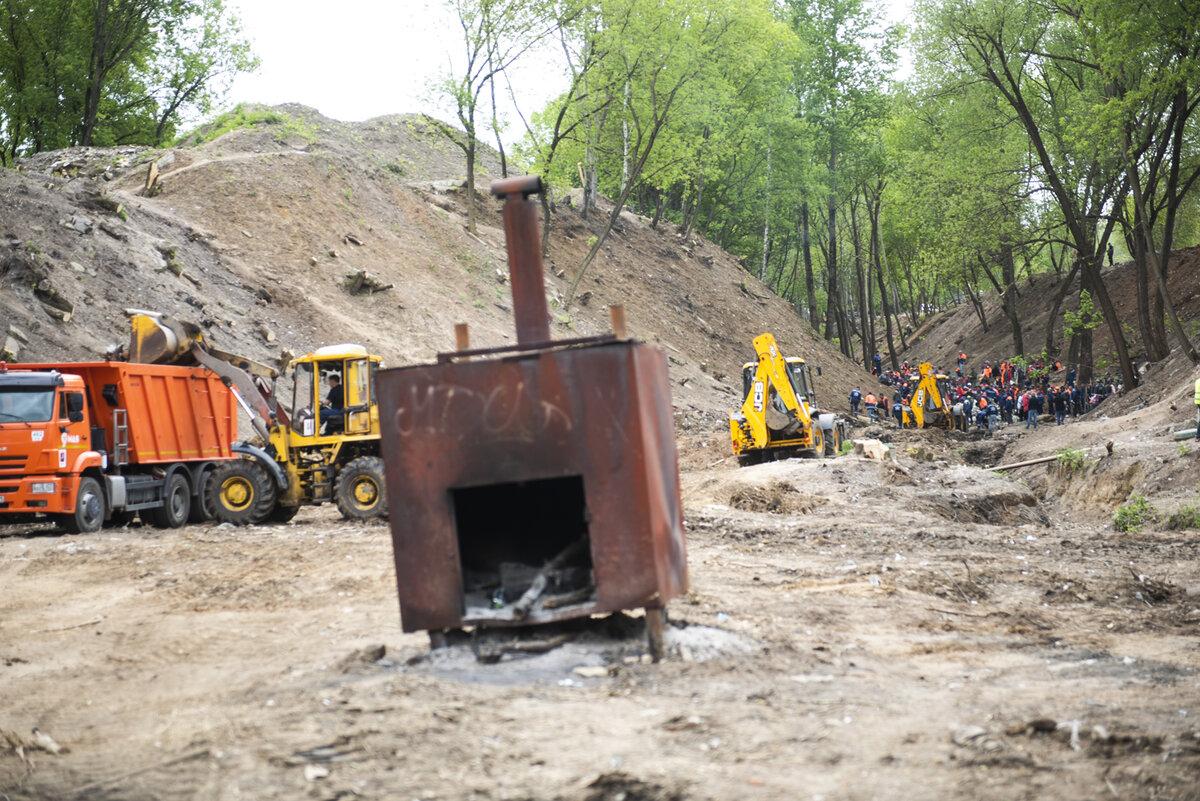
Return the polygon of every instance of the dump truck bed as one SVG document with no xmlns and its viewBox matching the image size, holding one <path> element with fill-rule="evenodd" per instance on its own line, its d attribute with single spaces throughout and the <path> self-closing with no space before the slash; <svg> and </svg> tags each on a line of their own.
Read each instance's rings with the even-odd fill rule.
<svg viewBox="0 0 1200 801">
<path fill-rule="evenodd" d="M 63 374 L 80 375 L 86 386 L 86 397 L 93 433 L 103 429 L 103 443 L 95 436 L 92 448 L 107 450 L 112 458 L 115 444 L 128 439 L 127 464 L 142 465 L 233 457 L 232 444 L 237 437 L 237 405 L 233 394 L 217 375 L 204 368 L 105 361 L 50 364 L 10 364 L 11 371 L 57 371 Z M 127 437 L 117 435 L 119 423 L 112 412 L 124 408 Z"/>
</svg>

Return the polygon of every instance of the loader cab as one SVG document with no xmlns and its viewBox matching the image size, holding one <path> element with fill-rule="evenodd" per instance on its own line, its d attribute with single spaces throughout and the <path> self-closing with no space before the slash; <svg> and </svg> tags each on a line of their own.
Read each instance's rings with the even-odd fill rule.
<svg viewBox="0 0 1200 801">
<path fill-rule="evenodd" d="M 290 366 L 293 380 L 292 431 L 303 438 L 333 438 L 371 435 L 378 430 L 378 416 L 374 399 L 374 378 L 381 362 L 380 357 L 371 355 L 360 345 L 338 345 L 321 348 L 294 361 Z"/>
<path fill-rule="evenodd" d="M 795 393 L 806 401 L 810 407 L 817 408 L 817 402 L 814 383 L 812 379 L 811 369 L 803 359 L 798 357 L 786 357 L 785 360 Z M 816 368 L 819 375 L 821 368 Z"/>
<path fill-rule="evenodd" d="M 803 399 L 810 407 L 815 408 L 817 403 L 814 385 L 812 378 L 811 369 L 801 357 L 785 357 L 789 378 L 792 383 L 793 390 L 798 397 Z M 743 365 L 742 371 L 743 385 L 743 403 L 749 396 L 753 387 L 757 367 L 756 363 L 748 362 Z M 819 376 L 821 368 L 816 368 Z"/>
<path fill-rule="evenodd" d="M 948 376 L 939 373 L 935 378 L 935 382 L 940 396 L 942 400 L 943 405 L 948 405 L 952 397 L 951 392 L 950 380 Z"/>
</svg>

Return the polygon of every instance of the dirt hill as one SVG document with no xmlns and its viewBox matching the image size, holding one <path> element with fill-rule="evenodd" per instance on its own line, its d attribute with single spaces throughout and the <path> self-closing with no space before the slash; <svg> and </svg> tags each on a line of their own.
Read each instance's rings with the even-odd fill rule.
<svg viewBox="0 0 1200 801">
<path fill-rule="evenodd" d="M 302 106 L 271 108 L 270 119 L 201 144 L 159 151 L 82 149 L 42 154 L 0 174 L 0 311 L 29 341 L 18 342 L 21 361 L 90 359 L 127 337 L 124 307 L 153 309 L 200 322 L 215 345 L 269 362 L 333 343 L 356 341 L 383 355 L 389 366 L 430 361 L 438 351 L 452 350 L 454 324 L 469 323 L 473 347 L 499 346 L 515 339 L 500 204 L 486 195 L 487 182 L 499 171 L 494 155 L 484 152 L 478 196 L 483 207 L 476 236 L 467 233 L 460 149 L 420 116 L 392 116 L 361 123 L 338 123 Z M 627 213 L 581 284 L 576 308 L 560 307 L 569 282 L 602 222 L 603 214 L 584 219 L 566 202 L 558 204 L 548 256 L 546 282 L 557 339 L 606 333 L 609 304 L 624 303 L 632 335 L 663 348 L 669 359 L 680 429 L 722 430 L 727 412 L 740 402 L 740 365 L 753 356 L 751 338 L 771 330 L 785 350 L 826 368 L 819 388 L 827 401 L 842 400 L 865 375 L 810 330 L 791 308 L 738 266 L 734 259 L 697 234 L 684 240 L 670 223 L 651 230 L 646 219 Z M 359 270 L 390 290 L 352 295 L 346 281 Z M 161 191 L 151 198 L 141 194 L 150 162 L 159 164 Z M 67 299 L 75 314 L 65 323 L 40 300 Z"/>
</svg>

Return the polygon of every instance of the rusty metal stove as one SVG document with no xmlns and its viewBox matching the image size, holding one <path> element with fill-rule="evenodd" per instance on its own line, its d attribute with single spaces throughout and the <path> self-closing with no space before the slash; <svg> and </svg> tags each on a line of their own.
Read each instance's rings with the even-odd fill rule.
<svg viewBox="0 0 1200 801">
<path fill-rule="evenodd" d="M 469 351 L 465 327 L 459 326 L 459 351 L 439 355 L 437 364 L 383 370 L 377 377 L 389 509 L 403 630 L 408 631 L 539 624 L 645 606 L 652 654 L 661 655 L 661 607 L 686 589 L 687 575 L 677 463 L 666 360 L 661 351 L 626 339 L 620 314 L 614 313 L 615 335 L 553 342 L 550 337 L 536 209 L 529 196 L 543 190 L 537 176 L 495 182 L 492 193 L 506 198 L 504 214 L 518 342 L 517 346 Z"/>
</svg>

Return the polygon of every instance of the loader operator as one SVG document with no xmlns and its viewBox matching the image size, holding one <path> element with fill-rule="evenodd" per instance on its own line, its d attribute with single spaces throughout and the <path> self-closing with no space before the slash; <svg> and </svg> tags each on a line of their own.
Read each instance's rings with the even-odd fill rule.
<svg viewBox="0 0 1200 801">
<path fill-rule="evenodd" d="M 329 377 L 330 388 L 327 397 L 322 403 L 322 408 L 320 412 L 320 421 L 323 427 L 329 430 L 340 427 L 344 406 L 344 395 L 340 380 L 340 376 L 336 373 L 332 373 Z"/>
</svg>

